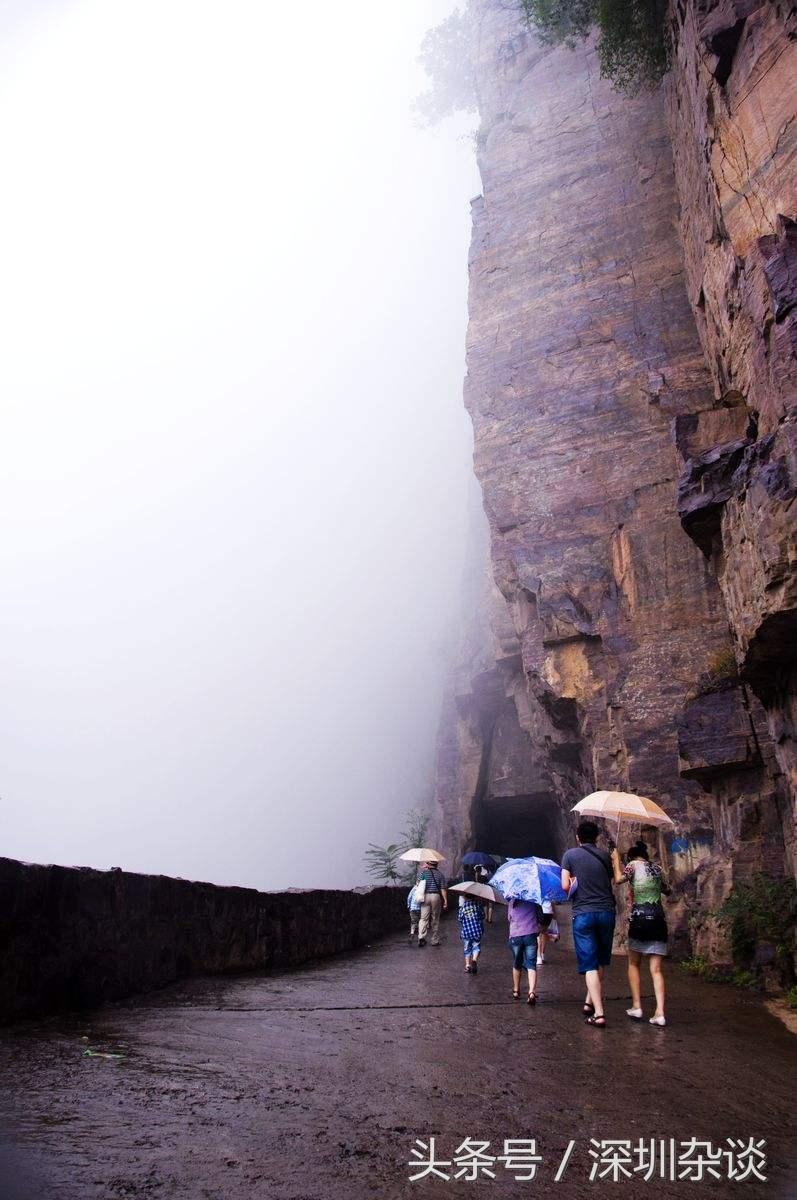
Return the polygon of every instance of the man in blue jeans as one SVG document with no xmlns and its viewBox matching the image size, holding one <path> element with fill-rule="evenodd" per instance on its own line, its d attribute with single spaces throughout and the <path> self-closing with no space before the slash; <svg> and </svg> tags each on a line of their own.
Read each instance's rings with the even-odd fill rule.
<svg viewBox="0 0 797 1200">
<path fill-rule="evenodd" d="M 595 845 L 600 830 L 594 821 L 582 820 L 577 830 L 578 847 L 565 852 L 561 866 L 561 882 L 563 890 L 569 894 L 572 887 L 573 935 L 579 973 L 586 976 L 587 996 L 583 1008 L 588 1024 L 604 1028 L 605 1021 L 601 983 L 605 967 L 610 963 L 615 923 L 616 909 L 613 887 L 614 871 L 609 854 Z"/>
</svg>

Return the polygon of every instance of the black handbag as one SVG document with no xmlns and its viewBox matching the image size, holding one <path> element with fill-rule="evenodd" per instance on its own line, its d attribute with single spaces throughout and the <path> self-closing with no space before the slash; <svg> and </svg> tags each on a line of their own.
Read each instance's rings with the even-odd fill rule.
<svg viewBox="0 0 797 1200">
<path fill-rule="evenodd" d="M 665 915 L 661 904 L 649 903 L 634 906 L 631 910 L 628 933 L 628 938 L 642 942 L 666 942 L 668 938 L 668 933 Z"/>
</svg>

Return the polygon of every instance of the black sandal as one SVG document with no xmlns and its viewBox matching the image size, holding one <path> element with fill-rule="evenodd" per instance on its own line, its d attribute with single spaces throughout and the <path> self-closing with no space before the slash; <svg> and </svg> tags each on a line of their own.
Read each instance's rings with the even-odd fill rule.
<svg viewBox="0 0 797 1200">
<path fill-rule="evenodd" d="M 537 996 L 535 992 L 530 992 L 527 998 L 527 1005 L 533 1006 L 536 1004 Z"/>
<path fill-rule="evenodd" d="M 520 994 L 519 990 L 517 991 L 513 991 L 512 993 L 513 999 L 517 1000 L 518 999 L 520 998 Z"/>
<path fill-rule="evenodd" d="M 594 1005 L 590 1002 L 584 1002 L 582 1010 L 585 1016 L 593 1015 L 595 1010 Z"/>
<path fill-rule="evenodd" d="M 605 1028 L 606 1026 L 605 1015 L 593 1015 L 588 1017 L 587 1016 L 585 1023 L 592 1026 L 600 1028 Z"/>
</svg>

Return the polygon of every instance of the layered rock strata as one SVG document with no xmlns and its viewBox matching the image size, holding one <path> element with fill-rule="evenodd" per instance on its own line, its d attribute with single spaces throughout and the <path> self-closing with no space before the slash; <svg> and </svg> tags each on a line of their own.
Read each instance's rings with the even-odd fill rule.
<svg viewBox="0 0 797 1200">
<path fill-rule="evenodd" d="M 452 857 L 473 841 L 498 853 L 558 852 L 563 848 L 575 799 L 599 786 L 653 795 L 677 819 L 676 835 L 659 840 L 678 887 L 677 936 L 698 952 L 720 953 L 714 923 L 700 917 L 725 897 L 733 881 L 765 865 L 777 874 L 784 870 L 784 827 L 790 811 L 763 711 L 755 692 L 736 672 L 726 605 L 706 549 L 685 532 L 675 500 L 683 453 L 726 426 L 747 438 L 740 416 L 721 412 L 687 295 L 670 140 L 661 93 L 625 99 L 601 80 L 593 50 L 543 47 L 523 26 L 514 8 L 496 0 L 479 0 L 471 6 L 481 125 L 478 137 L 483 193 L 474 203 L 465 399 L 475 427 L 475 465 L 489 522 L 491 568 L 499 598 L 488 595 L 465 643 L 439 736 L 436 829 Z"/>
<path fill-rule="evenodd" d="M 711 401 L 677 422 L 676 439 L 684 464 L 677 492 L 683 526 L 710 560 L 722 590 L 741 673 L 764 704 L 780 766 L 797 794 L 797 395 L 797 6 L 768 0 L 677 0 L 671 12 L 676 58 L 666 90 L 668 117 L 673 143 L 688 292 L 712 381 Z M 794 869 L 794 815 L 786 837 Z"/>
</svg>

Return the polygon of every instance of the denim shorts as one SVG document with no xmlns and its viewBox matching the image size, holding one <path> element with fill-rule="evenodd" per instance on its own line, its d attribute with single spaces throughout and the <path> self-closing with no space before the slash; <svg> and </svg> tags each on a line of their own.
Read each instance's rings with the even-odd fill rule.
<svg viewBox="0 0 797 1200">
<path fill-rule="evenodd" d="M 480 940 L 474 939 L 463 939 L 464 957 L 478 957 L 481 950 Z"/>
<path fill-rule="evenodd" d="M 572 929 L 579 974 L 584 974 L 588 971 L 595 970 L 610 963 L 616 915 L 613 910 L 579 913 L 573 916 Z"/>
<path fill-rule="evenodd" d="M 526 934 L 509 938 L 509 947 L 513 957 L 513 966 L 517 969 L 535 970 L 537 961 L 537 934 Z"/>
</svg>

